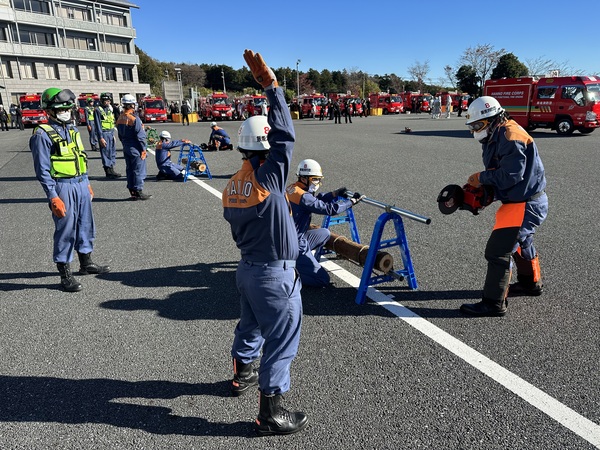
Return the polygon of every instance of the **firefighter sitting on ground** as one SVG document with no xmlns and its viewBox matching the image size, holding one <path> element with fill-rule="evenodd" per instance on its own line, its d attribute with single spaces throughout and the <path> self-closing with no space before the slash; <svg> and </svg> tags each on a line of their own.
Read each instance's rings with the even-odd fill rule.
<svg viewBox="0 0 600 450">
<path fill-rule="evenodd" d="M 171 140 L 171 134 L 167 131 L 162 131 L 159 136 L 159 141 L 156 146 L 155 151 L 155 159 L 159 172 L 156 177 L 157 181 L 166 180 L 183 181 L 185 174 L 184 167 L 171 161 L 171 149 L 181 146 L 192 142 L 186 139 L 178 140 Z"/>
<path fill-rule="evenodd" d="M 204 150 L 212 151 L 227 150 L 233 150 L 233 146 L 230 138 L 227 132 L 222 128 L 218 126 L 216 122 L 211 122 L 211 128 L 212 130 L 209 139 L 208 145 L 204 144 L 200 147 Z"/>
<path fill-rule="evenodd" d="M 329 273 L 319 264 L 312 251 L 324 245 L 330 237 L 330 231 L 326 228 L 310 229 L 312 213 L 323 215 L 336 215 L 347 210 L 363 198 L 360 194 L 356 193 L 351 199 L 344 198 L 339 201 L 339 197 L 345 197 L 347 190 L 344 186 L 332 192 L 316 194 L 322 183 L 323 175 L 321 167 L 317 161 L 311 159 L 307 159 L 300 162 L 297 169 L 298 181 L 286 188 L 291 207 L 299 242 L 299 256 L 296 263 L 296 269 L 300 276 L 303 286 L 320 287 L 328 286 L 330 281 Z"/>
</svg>

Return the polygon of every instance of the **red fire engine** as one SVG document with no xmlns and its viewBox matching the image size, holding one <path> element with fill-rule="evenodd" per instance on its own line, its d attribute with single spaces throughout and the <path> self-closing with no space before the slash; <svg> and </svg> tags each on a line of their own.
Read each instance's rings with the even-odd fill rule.
<svg viewBox="0 0 600 450">
<path fill-rule="evenodd" d="M 484 95 L 495 97 L 517 123 L 529 130 L 537 128 L 550 128 L 563 135 L 571 134 L 575 129 L 585 134 L 590 133 L 596 128 L 600 127 L 600 77 L 590 76 L 572 76 L 568 77 L 545 77 L 538 79 L 529 77 L 517 78 L 506 78 L 494 80 L 486 80 L 484 88 Z"/>
<path fill-rule="evenodd" d="M 167 111 L 165 102 L 162 97 L 148 96 L 141 99 L 139 103 L 139 115 L 142 122 L 160 122 L 167 123 Z"/>
<path fill-rule="evenodd" d="M 262 105 L 267 102 L 266 96 L 262 95 L 247 95 L 242 98 L 248 117 L 256 115 L 262 115 Z"/>
<path fill-rule="evenodd" d="M 370 94 L 369 97 L 371 108 L 381 108 L 382 114 L 386 115 L 391 113 L 398 114 L 404 111 L 404 107 L 402 99 L 400 95 L 381 92 L 377 94 Z"/>
<path fill-rule="evenodd" d="M 41 106 L 41 94 L 27 94 L 19 97 L 19 101 L 22 112 L 22 121 L 24 126 L 29 125 L 45 124 L 48 123 L 48 116 Z"/>
<path fill-rule="evenodd" d="M 203 121 L 210 120 L 232 120 L 233 116 L 233 110 L 230 99 L 226 93 L 220 92 L 215 92 L 206 97 L 206 101 L 201 105 L 200 114 Z"/>
<path fill-rule="evenodd" d="M 304 94 L 299 97 L 298 102 L 300 104 L 302 117 L 314 117 L 320 114 L 321 107 L 326 107 L 328 102 L 327 98 L 321 94 Z M 314 114 L 312 109 L 313 103 L 316 107 L 316 111 Z"/>
<path fill-rule="evenodd" d="M 88 99 L 91 98 L 94 100 L 93 107 L 98 106 L 99 102 L 99 95 L 92 93 L 83 93 L 78 96 L 77 101 L 77 124 L 87 124 L 87 119 L 85 111 L 87 104 Z"/>
</svg>

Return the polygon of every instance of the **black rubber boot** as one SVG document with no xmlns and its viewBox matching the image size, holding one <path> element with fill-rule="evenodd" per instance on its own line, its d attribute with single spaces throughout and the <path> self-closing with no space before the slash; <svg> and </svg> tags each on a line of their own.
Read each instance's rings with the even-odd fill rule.
<svg viewBox="0 0 600 450">
<path fill-rule="evenodd" d="M 244 394 L 252 387 L 258 385 L 258 371 L 250 364 L 244 364 L 234 358 L 233 361 L 233 376 L 231 392 L 233 396 L 239 396 Z"/>
<path fill-rule="evenodd" d="M 99 274 L 106 273 L 110 272 L 110 266 L 102 266 L 97 264 L 92 261 L 91 257 L 91 253 L 88 254 L 78 253 L 80 264 L 80 274 L 84 275 L 91 274 Z"/>
<path fill-rule="evenodd" d="M 517 275 L 518 282 L 514 283 L 509 286 L 508 295 L 512 297 L 517 296 L 540 296 L 543 292 L 543 285 L 541 281 L 535 282 L 533 280 L 533 276 L 525 276 Z"/>
<path fill-rule="evenodd" d="M 122 177 L 122 174 L 115 172 L 114 167 L 113 165 L 111 168 L 110 166 L 110 170 L 113 178 L 118 178 Z"/>
<path fill-rule="evenodd" d="M 141 190 L 139 191 L 130 191 L 131 196 L 131 200 L 137 201 L 138 200 L 146 200 L 152 198 L 152 195 L 150 194 L 144 194 Z"/>
<path fill-rule="evenodd" d="M 256 433 L 261 436 L 270 435 L 284 435 L 296 433 L 304 429 L 308 422 L 307 416 L 301 412 L 290 412 L 281 406 L 282 395 L 277 394 L 269 396 L 260 391 L 259 412 L 255 425 Z"/>
<path fill-rule="evenodd" d="M 460 310 L 463 313 L 468 315 L 481 317 L 486 316 L 495 317 L 499 316 L 503 316 L 506 314 L 508 302 L 504 299 L 500 301 L 486 299 L 484 298 L 481 302 L 473 304 L 465 304 L 461 305 Z"/>
<path fill-rule="evenodd" d="M 61 285 L 66 292 L 78 292 L 82 290 L 82 286 L 72 274 L 71 269 L 69 263 L 56 263 L 59 272 L 61 276 Z"/>
</svg>

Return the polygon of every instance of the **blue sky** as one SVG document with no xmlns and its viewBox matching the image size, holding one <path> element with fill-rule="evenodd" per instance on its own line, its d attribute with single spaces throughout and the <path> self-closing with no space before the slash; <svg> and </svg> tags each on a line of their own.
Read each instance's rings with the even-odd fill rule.
<svg viewBox="0 0 600 450">
<path fill-rule="evenodd" d="M 133 25 L 137 31 L 136 45 L 153 58 L 164 62 L 222 64 L 238 69 L 244 65 L 242 54 L 245 47 L 260 52 L 271 67 L 289 67 L 295 69 L 296 61 L 300 58 L 299 70 L 356 70 L 379 75 L 394 73 L 402 78 L 409 79 L 408 68 L 418 62 L 430 62 L 429 80 L 435 82 L 446 77 L 443 68 L 447 65 L 457 68 L 461 56 L 467 48 L 487 44 L 513 53 L 523 62 L 540 58 L 561 63 L 590 75 L 600 73 L 600 50 L 595 37 L 599 11 L 596 7 L 561 3 L 556 0 L 537 2 L 506 0 L 499 2 L 468 2 L 386 0 L 367 2 L 357 2 L 334 0 L 314 0 L 269 2 L 186 0 L 129 0 L 140 7 L 133 10 Z"/>
</svg>

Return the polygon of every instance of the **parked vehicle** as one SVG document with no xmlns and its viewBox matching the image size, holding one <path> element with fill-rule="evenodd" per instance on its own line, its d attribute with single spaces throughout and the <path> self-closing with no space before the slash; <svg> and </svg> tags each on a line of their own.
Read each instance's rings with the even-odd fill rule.
<svg viewBox="0 0 600 450">
<path fill-rule="evenodd" d="M 45 124 L 48 123 L 48 117 L 46 113 L 42 108 L 41 103 L 41 94 L 27 94 L 19 97 L 19 101 L 22 114 L 22 121 L 24 126 L 31 125 Z"/>
<path fill-rule="evenodd" d="M 142 98 L 139 103 L 139 116 L 143 123 L 154 122 L 161 122 L 166 123 L 168 118 L 166 103 L 162 97 L 148 96 Z"/>
<path fill-rule="evenodd" d="M 371 108 L 381 108 L 383 116 L 391 113 L 398 114 L 404 111 L 404 105 L 402 99 L 400 95 L 386 93 L 381 92 L 376 94 L 370 94 L 369 99 L 371 104 Z"/>
<path fill-rule="evenodd" d="M 304 94 L 299 97 L 298 102 L 301 108 L 301 118 L 306 117 L 312 117 L 319 116 L 321 108 L 327 106 L 328 100 L 324 95 L 320 94 Z M 316 111 L 314 114 L 312 109 L 313 103 L 316 107 Z"/>
<path fill-rule="evenodd" d="M 221 92 L 215 92 L 207 96 L 205 101 L 202 104 L 200 110 L 200 114 L 203 121 L 212 120 L 233 120 L 233 109 L 228 94 Z"/>
<path fill-rule="evenodd" d="M 502 106 L 518 124 L 529 130 L 537 128 L 549 128 L 563 135 L 572 134 L 576 129 L 584 134 L 590 133 L 600 126 L 598 118 L 600 114 L 600 78 L 593 76 L 572 76 L 568 77 L 543 77 L 538 79 L 529 77 L 517 78 L 505 78 L 485 81 L 484 94 L 496 98 Z"/>
<path fill-rule="evenodd" d="M 83 93 L 78 96 L 77 101 L 77 117 L 76 119 L 78 124 L 87 124 L 87 119 L 85 109 L 88 105 L 87 103 L 89 98 L 92 98 L 94 101 L 93 105 L 94 107 L 99 105 L 99 95 L 92 93 Z"/>
</svg>

